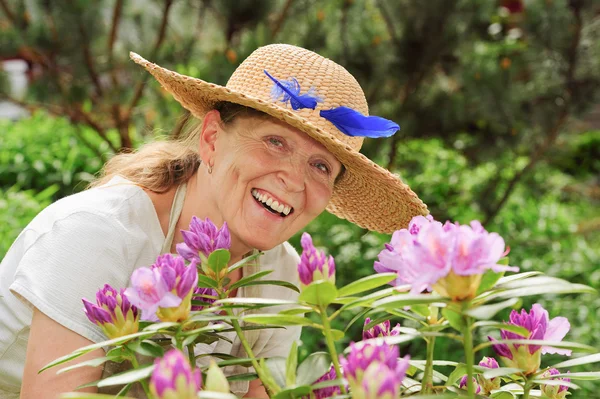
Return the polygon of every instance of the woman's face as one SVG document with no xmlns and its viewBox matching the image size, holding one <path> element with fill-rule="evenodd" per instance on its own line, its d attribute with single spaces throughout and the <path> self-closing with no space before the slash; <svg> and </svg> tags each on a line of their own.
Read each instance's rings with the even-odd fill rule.
<svg viewBox="0 0 600 399">
<path fill-rule="evenodd" d="M 299 130 L 279 120 L 242 116 L 219 131 L 214 142 L 213 169 L 211 177 L 212 197 L 222 219 L 228 223 L 233 238 L 245 247 L 268 250 L 285 241 L 302 229 L 325 209 L 332 195 L 335 180 L 341 170 L 341 164 L 325 147 Z"/>
</svg>

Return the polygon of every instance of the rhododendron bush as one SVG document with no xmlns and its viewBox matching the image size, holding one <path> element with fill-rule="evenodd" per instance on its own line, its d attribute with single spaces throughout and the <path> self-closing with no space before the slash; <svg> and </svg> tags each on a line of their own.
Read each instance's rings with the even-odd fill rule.
<svg viewBox="0 0 600 399">
<path fill-rule="evenodd" d="M 94 302 L 83 297 L 83 308 L 91 323 L 98 324 L 109 340 L 82 348 L 47 365 L 42 372 L 66 372 L 78 367 L 101 367 L 107 362 L 131 361 L 131 369 L 86 385 L 102 387 L 122 386 L 119 397 L 126 397 L 132 387 L 139 386 L 149 398 L 236 398 L 230 391 L 230 381 L 259 379 L 271 398 L 312 398 L 349 397 L 361 399 L 389 399 L 401 397 L 458 397 L 507 399 L 537 397 L 561 399 L 577 388 L 577 379 L 600 379 L 600 372 L 577 372 L 577 366 L 600 361 L 600 353 L 594 348 L 568 340 L 569 320 L 563 316 L 552 317 L 540 304 L 520 310 L 520 297 L 594 292 L 592 288 L 535 272 L 519 273 L 519 267 L 508 264 L 508 249 L 500 235 L 487 231 L 478 221 L 463 225 L 415 216 L 408 228 L 396 231 L 380 253 L 373 274 L 342 287 L 335 286 L 335 259 L 313 245 L 311 237 L 305 233 L 301 238 L 302 253 L 298 268 L 299 288 L 287 281 L 268 280 L 269 270 L 257 270 L 232 283 L 229 274 L 259 261 L 261 254 L 256 252 L 231 266 L 229 248 L 231 242 L 227 226 L 216 227 L 210 220 L 193 219 L 188 231 L 183 232 L 184 242 L 177 246 L 178 255 L 162 254 L 153 265 L 133 271 L 130 287 L 101 287 Z M 300 325 L 322 336 L 326 352 L 312 353 L 298 365 L 298 342 L 294 342 L 287 358 L 257 358 L 247 338 L 247 331 Z M 298 301 L 232 296 L 238 288 L 267 284 L 276 285 L 299 292 Z M 346 332 L 331 328 L 332 322 L 344 312 L 353 314 L 353 322 L 364 322 L 362 339 L 339 351 L 335 343 L 344 339 Z M 221 353 L 202 353 L 197 346 L 225 339 L 224 332 L 235 332 L 248 357 L 239 358 Z M 463 363 L 434 358 L 435 340 L 456 340 L 464 347 Z M 101 347 L 108 348 L 106 356 L 60 369 L 60 365 Z M 403 344 L 413 340 L 424 340 L 428 346 L 425 359 L 418 359 L 406 351 Z M 225 366 L 247 366 L 251 372 L 239 373 L 223 372 Z M 68 393 L 63 397 L 76 398 L 109 397 L 101 394 Z M 545 354 L 563 355 L 562 362 L 551 364 Z M 512 308 L 508 320 L 498 320 L 497 313 Z M 446 375 L 439 370 L 450 367 L 452 371 Z M 268 312 L 269 306 L 284 310 Z M 479 343 L 475 337 L 488 337 Z"/>
</svg>

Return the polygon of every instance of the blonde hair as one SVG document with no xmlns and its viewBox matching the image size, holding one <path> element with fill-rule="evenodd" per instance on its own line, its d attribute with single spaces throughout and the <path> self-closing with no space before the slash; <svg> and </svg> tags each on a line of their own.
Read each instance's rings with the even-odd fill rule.
<svg viewBox="0 0 600 399">
<path fill-rule="evenodd" d="M 162 193 L 189 180 L 200 166 L 201 160 L 197 151 L 199 139 L 202 127 L 202 121 L 197 121 L 179 138 L 174 138 L 163 141 L 154 142 L 143 146 L 136 151 L 129 153 L 124 153 L 116 155 L 105 164 L 98 178 L 90 184 L 89 188 L 105 184 L 115 176 L 119 175 L 142 187 L 158 193 Z M 233 122 L 240 115 L 264 118 L 271 117 L 264 113 L 248 107 L 228 102 L 215 103 L 214 109 L 219 111 L 223 126 Z"/>
</svg>

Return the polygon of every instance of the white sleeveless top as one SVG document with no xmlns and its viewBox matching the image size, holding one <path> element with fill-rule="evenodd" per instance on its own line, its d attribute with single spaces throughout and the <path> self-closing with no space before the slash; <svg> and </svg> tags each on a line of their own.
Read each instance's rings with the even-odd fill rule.
<svg viewBox="0 0 600 399">
<path fill-rule="evenodd" d="M 106 283 L 116 288 L 128 286 L 131 273 L 137 268 L 153 264 L 159 254 L 168 251 L 171 246 L 175 223 L 179 217 L 186 188 L 178 191 L 171 213 L 169 233 L 164 236 L 152 202 L 143 189 L 120 177 L 115 177 L 107 185 L 91 189 L 59 200 L 42 211 L 21 233 L 0 264 L 0 399 L 18 398 L 23 374 L 29 332 L 34 306 L 57 322 L 93 342 L 99 342 L 106 339 L 99 327 L 89 321 L 83 312 L 82 297 L 94 301 L 96 292 Z M 251 340 L 255 355 L 261 357 L 287 356 L 293 341 L 300 337 L 300 327 L 289 327 L 285 329 L 257 330 Z M 283 280 L 298 284 L 296 268 L 300 257 L 290 244 L 286 242 L 263 254 L 260 260 L 260 269 L 274 269 L 267 279 Z M 298 294 L 291 290 L 277 286 L 262 286 L 249 290 L 239 289 L 238 296 L 250 296 L 295 300 Z M 223 340 L 211 345 L 199 345 L 196 351 L 207 353 L 229 353 L 235 356 L 243 355 L 240 343 L 232 332 L 232 344 Z M 248 389 L 248 382 L 231 384 L 235 394 L 244 394 Z M 245 274 L 254 272 L 246 269 Z"/>
</svg>

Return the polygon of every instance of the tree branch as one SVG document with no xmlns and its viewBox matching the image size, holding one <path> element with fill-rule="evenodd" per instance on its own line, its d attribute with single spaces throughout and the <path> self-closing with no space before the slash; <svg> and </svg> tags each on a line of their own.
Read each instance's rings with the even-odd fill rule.
<svg viewBox="0 0 600 399">
<path fill-rule="evenodd" d="M 165 0 L 165 6 L 160 27 L 159 32 L 157 37 L 152 51 L 150 55 L 150 61 L 154 59 L 165 37 L 168 20 L 168 16 L 173 2 L 173 0 Z M 137 104 L 141 97 L 148 78 L 144 76 L 141 81 L 137 84 L 134 95 L 124 116 L 123 121 L 129 121 L 134 108 Z"/>
<path fill-rule="evenodd" d="M 84 62 L 88 71 L 88 73 L 94 85 L 96 92 L 99 97 L 103 97 L 103 92 L 97 72 L 95 68 L 93 56 L 90 49 L 90 44 L 88 38 L 87 32 L 82 22 L 79 20 L 78 25 L 79 31 L 81 35 L 83 44 L 82 49 L 84 57 Z"/>
<path fill-rule="evenodd" d="M 122 12 L 123 4 L 123 0 L 116 0 L 115 5 L 112 16 L 111 28 L 107 45 L 108 49 L 108 62 L 111 73 L 111 78 L 114 89 L 118 86 L 117 78 L 116 74 L 116 70 L 113 65 L 113 50 L 117 35 L 120 19 Z"/>
<path fill-rule="evenodd" d="M 287 0 L 287 1 L 278 17 L 275 22 L 271 31 L 271 36 L 272 40 L 274 40 L 280 31 L 283 25 L 285 20 L 286 20 L 294 0 Z"/>
<path fill-rule="evenodd" d="M 574 77 L 578 59 L 578 50 L 581 37 L 581 32 L 583 25 L 581 14 L 582 3 L 577 1 L 571 1 L 571 7 L 575 21 L 573 40 L 567 52 L 568 66 L 565 75 L 565 90 L 566 94 L 562 108 L 556 121 L 545 140 L 531 155 L 529 161 L 525 167 L 513 176 L 504 192 L 497 203 L 487 211 L 484 221 L 484 225 L 493 220 L 503 207 L 517 185 L 520 181 L 545 155 L 548 150 L 554 145 L 562 127 L 567 120 L 570 112 L 570 106 L 572 101 L 573 89 L 575 84 Z"/>
</svg>

